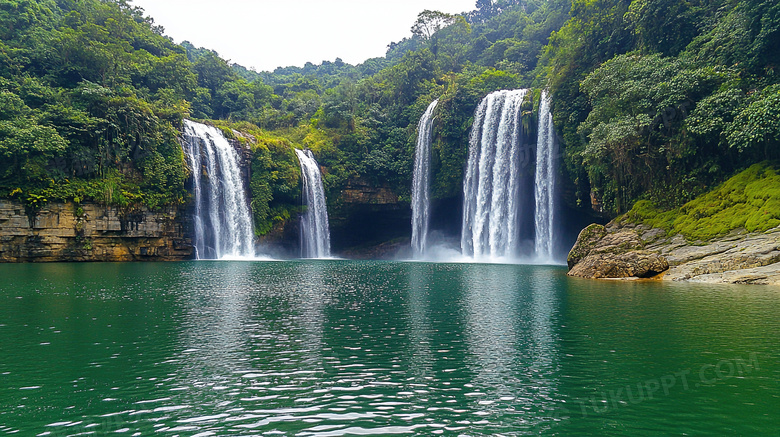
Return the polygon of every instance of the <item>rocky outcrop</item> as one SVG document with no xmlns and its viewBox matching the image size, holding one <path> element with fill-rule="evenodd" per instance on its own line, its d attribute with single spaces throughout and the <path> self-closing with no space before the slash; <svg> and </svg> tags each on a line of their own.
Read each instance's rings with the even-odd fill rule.
<svg viewBox="0 0 780 437">
<path fill-rule="evenodd" d="M 125 210 L 93 204 L 52 203 L 36 212 L 26 212 L 23 205 L 15 201 L 0 200 L 0 262 L 110 261 L 159 261 L 191 259 L 193 253 L 184 212 L 176 208 L 153 212 L 146 209 Z"/>
<path fill-rule="evenodd" d="M 766 232 L 750 234 L 744 231 L 737 231 L 709 242 L 696 245 L 683 244 L 683 238 L 673 238 L 666 241 L 661 240 L 650 246 L 668 259 L 671 266 L 670 271 L 665 275 L 665 279 L 679 281 L 684 280 L 697 282 L 726 283 L 780 284 L 780 226 Z"/>
<path fill-rule="evenodd" d="M 568 257 L 568 263 L 570 268 L 569 275 L 590 278 L 624 278 L 628 277 L 647 278 L 655 276 L 669 269 L 669 264 L 662 256 L 644 249 L 645 244 L 638 232 L 632 229 L 615 229 L 609 230 L 605 227 L 594 223 L 583 230 Z"/>
<path fill-rule="evenodd" d="M 764 232 L 750 234 L 743 230 L 706 242 L 689 242 L 680 235 L 669 236 L 665 231 L 623 221 L 614 221 L 605 226 L 592 225 L 583 230 L 569 255 L 569 275 L 590 278 L 647 278 L 663 273 L 664 280 L 716 283 L 771 284 L 780 286 L 780 227 Z"/>
</svg>

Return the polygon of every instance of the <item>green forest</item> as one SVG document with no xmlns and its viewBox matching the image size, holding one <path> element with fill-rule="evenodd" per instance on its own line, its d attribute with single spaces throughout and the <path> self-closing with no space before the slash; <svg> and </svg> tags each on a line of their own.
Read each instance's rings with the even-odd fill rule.
<svg viewBox="0 0 780 437">
<path fill-rule="evenodd" d="M 339 60 L 258 73 L 228 62 L 211 50 L 173 42 L 145 11 L 124 0 L 0 0 L 0 196 L 21 200 L 32 212 L 51 201 L 92 201 L 129 208 L 187 204 L 187 171 L 179 141 L 183 118 L 211 123 L 252 149 L 251 191 L 256 233 L 263 234 L 300 211 L 300 171 L 292 148 L 309 147 L 326 170 L 324 177 L 329 201 L 338 206 L 338 194 L 349 180 L 362 179 L 409 198 L 417 121 L 432 99 L 440 99 L 434 135 L 433 199 L 461 197 L 469 130 L 477 103 L 490 92 L 510 88 L 534 88 L 534 101 L 528 101 L 527 129 L 534 130 L 533 110 L 542 89 L 548 88 L 553 96 L 553 114 L 562 156 L 561 174 L 565 204 L 607 218 L 626 212 L 640 199 L 663 209 L 677 208 L 755 163 L 780 159 L 780 81 L 775 70 L 780 61 L 780 3 L 769 0 L 477 0 L 474 10 L 458 15 L 422 10 L 405 40 L 389 44 L 386 56 L 351 65 Z"/>
</svg>

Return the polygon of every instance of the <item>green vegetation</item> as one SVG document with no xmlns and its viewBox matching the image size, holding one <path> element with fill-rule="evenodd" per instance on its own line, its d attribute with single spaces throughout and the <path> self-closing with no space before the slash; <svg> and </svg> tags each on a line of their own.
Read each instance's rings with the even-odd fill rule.
<svg viewBox="0 0 780 437">
<path fill-rule="evenodd" d="M 339 60 L 258 73 L 225 61 L 211 50 L 173 42 L 139 9 L 122 0 L 0 0 L 0 196 L 18 198 L 33 212 L 51 200 L 78 201 L 90 200 L 126 207 L 186 204 L 187 172 L 178 138 L 182 119 L 189 117 L 212 123 L 252 149 L 252 203 L 257 233 L 264 234 L 300 211 L 299 171 L 293 147 L 311 148 L 325 169 L 324 181 L 331 206 L 339 206 L 339 192 L 355 177 L 395 191 L 403 200 L 409 196 L 417 120 L 432 100 L 439 98 L 434 133 L 432 197 L 439 200 L 459 197 L 473 111 L 484 95 L 502 88 L 536 88 L 523 119 L 529 135 L 535 134 L 532 107 L 538 104 L 540 88 L 548 87 L 553 95 L 553 113 L 563 156 L 565 202 L 612 217 L 627 210 L 639 199 L 648 200 L 634 208 L 641 211 L 650 201 L 669 212 L 720 183 L 730 174 L 763 160 L 780 159 L 780 81 L 775 71 L 780 61 L 780 5 L 772 0 L 477 0 L 475 10 L 459 16 L 424 10 L 410 26 L 410 37 L 389 45 L 386 55 L 354 66 Z M 744 224 L 758 230 L 763 222 L 757 218 Z"/>
<path fill-rule="evenodd" d="M 586 206 L 593 198 L 606 215 L 613 216 L 626 210 L 639 198 L 652 197 L 666 208 L 678 206 L 725 179 L 727 175 L 762 160 L 779 158 L 777 115 L 778 108 L 776 67 L 780 59 L 776 48 L 780 41 L 780 4 L 773 1 L 737 0 L 696 1 L 670 0 L 640 0 L 611 2 L 573 0 L 570 21 L 552 37 L 544 55 L 543 63 L 555 98 L 554 119 L 562 134 L 567 174 L 575 186 L 573 202 Z"/>
<path fill-rule="evenodd" d="M 764 162 L 752 166 L 728 180 L 713 190 L 675 209 L 663 210 L 651 201 L 645 200 L 637 202 L 625 216 L 628 220 L 667 230 L 671 234 L 680 234 L 692 241 L 706 241 L 738 229 L 744 229 L 750 232 L 763 232 L 780 225 L 780 176 L 777 165 Z"/>
<path fill-rule="evenodd" d="M 172 43 L 139 9 L 131 7 L 125 2 L 0 0 L 0 166 L 0 194 L 18 198 L 34 210 L 51 200 L 65 201 L 90 199 L 122 206 L 145 204 L 151 207 L 184 202 L 187 196 L 184 186 L 186 175 L 177 129 L 195 91 L 196 79 L 182 48 Z"/>
</svg>

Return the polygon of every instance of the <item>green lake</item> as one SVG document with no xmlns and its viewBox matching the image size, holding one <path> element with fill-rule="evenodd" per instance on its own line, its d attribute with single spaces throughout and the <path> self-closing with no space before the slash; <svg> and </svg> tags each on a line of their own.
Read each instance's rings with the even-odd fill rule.
<svg viewBox="0 0 780 437">
<path fill-rule="evenodd" d="M 565 268 L 544 266 L 340 261 L 224 262 L 202 261 L 179 263 L 0 265 L 0 435 L 45 436 L 97 435 L 160 436 L 291 435 L 300 436 L 383 435 L 517 436 L 522 435 L 775 435 L 780 435 L 780 289 L 760 286 L 722 286 L 652 282 L 604 282 L 567 278 Z"/>
</svg>

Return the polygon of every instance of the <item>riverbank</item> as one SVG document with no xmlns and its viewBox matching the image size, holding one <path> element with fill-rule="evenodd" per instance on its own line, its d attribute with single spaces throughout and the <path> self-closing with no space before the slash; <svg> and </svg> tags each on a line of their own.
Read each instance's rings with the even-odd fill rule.
<svg viewBox="0 0 780 437">
<path fill-rule="evenodd" d="M 764 232 L 749 233 L 743 229 L 735 230 L 724 236 L 707 241 L 688 242 L 681 234 L 668 235 L 665 230 L 625 221 L 614 221 L 604 226 L 594 224 L 583 230 L 569 256 L 569 276 L 600 279 L 631 278 L 647 278 L 656 277 L 663 280 L 716 283 L 780 285 L 780 226 Z"/>
</svg>

